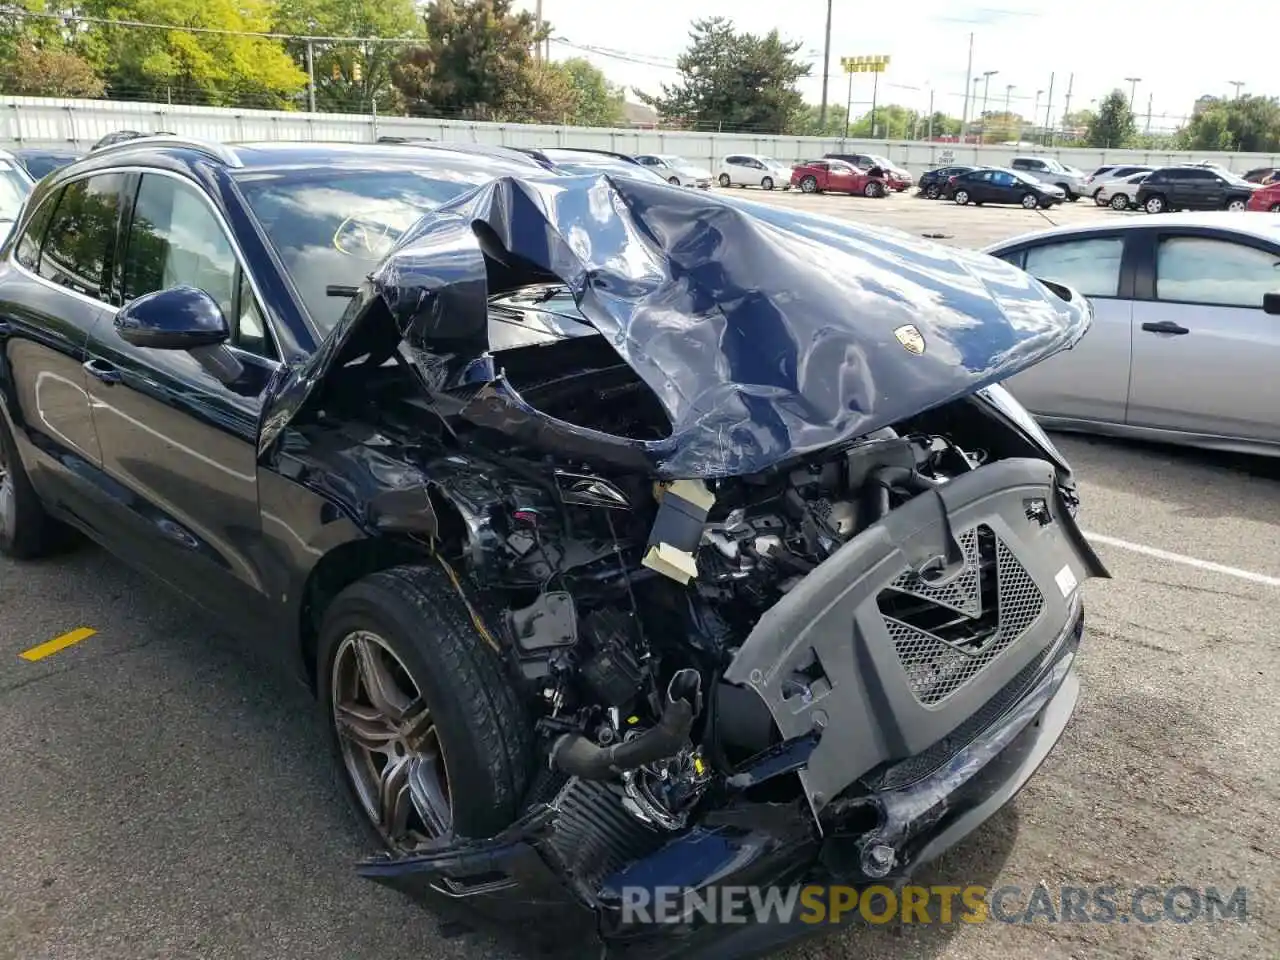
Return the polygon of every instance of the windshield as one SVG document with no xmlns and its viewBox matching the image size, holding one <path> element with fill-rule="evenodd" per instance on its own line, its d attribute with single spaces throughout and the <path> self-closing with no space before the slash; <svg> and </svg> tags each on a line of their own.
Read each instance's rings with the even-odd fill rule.
<svg viewBox="0 0 1280 960">
<path fill-rule="evenodd" d="M 892 168 L 894 165 L 886 158 L 874 155 L 870 155 L 870 159 L 874 165 L 888 168 Z"/>
<path fill-rule="evenodd" d="M 484 163 L 480 157 L 467 157 L 459 164 L 412 168 L 294 170 L 239 176 L 239 189 L 293 282 L 310 316 L 323 335 L 341 318 L 350 298 L 326 295 L 326 286 L 357 287 L 387 254 L 401 234 L 431 210 L 469 190 L 502 175 L 529 175 L 528 169 L 508 163 Z"/>
<path fill-rule="evenodd" d="M 31 191 L 32 183 L 26 176 L 22 174 L 13 162 L 6 160 L 0 160 L 0 222 L 15 222 L 24 201 Z"/>
<path fill-rule="evenodd" d="M 1059 173 L 1067 173 L 1069 172 L 1062 164 L 1051 158 L 1042 158 L 1048 171 Z"/>
</svg>

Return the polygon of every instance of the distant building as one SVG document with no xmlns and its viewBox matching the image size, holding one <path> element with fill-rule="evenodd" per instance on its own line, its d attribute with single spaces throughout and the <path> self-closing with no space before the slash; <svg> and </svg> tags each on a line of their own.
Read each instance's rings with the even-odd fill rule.
<svg viewBox="0 0 1280 960">
<path fill-rule="evenodd" d="M 624 101 L 623 108 L 626 121 L 629 127 L 640 129 L 654 129 L 659 125 L 660 119 L 658 113 L 650 107 L 646 105 Z"/>
<path fill-rule="evenodd" d="M 1195 100 L 1192 116 L 1195 117 L 1200 115 L 1209 107 L 1218 102 L 1219 98 L 1211 95 L 1202 95 Z"/>
</svg>

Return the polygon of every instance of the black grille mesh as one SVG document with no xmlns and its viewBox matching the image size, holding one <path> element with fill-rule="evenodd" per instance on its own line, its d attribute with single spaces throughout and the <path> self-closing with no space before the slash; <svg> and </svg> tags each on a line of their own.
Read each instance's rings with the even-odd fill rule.
<svg viewBox="0 0 1280 960">
<path fill-rule="evenodd" d="M 882 595 L 883 618 L 913 695 L 921 703 L 932 707 L 954 694 L 990 665 L 1036 621 L 1044 606 L 1043 594 L 1007 545 L 987 527 L 979 526 L 958 536 L 966 567 L 949 583 L 937 586 L 922 582 L 910 570 L 898 577 Z M 892 600 L 895 591 L 963 615 L 940 621 L 926 609 L 908 610 Z"/>
</svg>

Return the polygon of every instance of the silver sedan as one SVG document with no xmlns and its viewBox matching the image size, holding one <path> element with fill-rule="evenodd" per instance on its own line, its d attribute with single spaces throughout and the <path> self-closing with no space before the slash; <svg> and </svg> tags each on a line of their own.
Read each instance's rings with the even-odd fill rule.
<svg viewBox="0 0 1280 960">
<path fill-rule="evenodd" d="M 1055 229 L 1006 240 L 984 251 L 1023 268 L 1035 277 L 1069 285 L 1089 298 L 1095 309 L 1095 324 L 1077 345 L 1013 377 L 1005 385 L 1046 427 L 1162 441 L 1222 450 L 1280 456 L 1280 238 L 1280 215 L 1217 212 L 1125 219 L 1092 226 Z"/>
</svg>

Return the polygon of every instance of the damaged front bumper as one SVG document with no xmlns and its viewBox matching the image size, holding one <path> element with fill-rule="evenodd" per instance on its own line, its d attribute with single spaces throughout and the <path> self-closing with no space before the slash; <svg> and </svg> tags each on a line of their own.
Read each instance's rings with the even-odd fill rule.
<svg viewBox="0 0 1280 960">
<path fill-rule="evenodd" d="M 766 614 L 738 652 L 724 678 L 740 692 L 759 696 L 783 741 L 733 773 L 690 828 L 678 834 L 656 832 L 628 814 L 610 783 L 570 780 L 499 837 L 402 858 L 366 861 L 360 873 L 464 920 L 479 916 L 518 926 L 525 941 L 581 957 L 580 931 L 607 945 L 607 956 L 729 958 L 760 955 L 816 931 L 815 926 L 775 916 L 761 923 L 711 923 L 693 913 L 676 923 L 641 923 L 623 908 L 673 887 L 697 896 L 719 887 L 886 883 L 902 879 L 974 830 L 1020 790 L 1060 738 L 1079 696 L 1073 661 L 1084 630 L 1078 583 L 1106 574 L 1056 492 L 1055 470 L 1043 460 L 1004 460 L 974 471 L 906 504 L 845 545 Z M 940 626 L 936 636 L 913 624 L 912 616 L 939 606 L 956 614 L 948 623 L 989 618 L 990 635 L 960 650 Z M 790 802 L 761 801 L 752 787 L 798 773 L 804 797 Z M 886 591 L 917 602 L 910 613 L 886 603 Z M 957 660 L 944 648 L 921 654 L 929 637 L 963 657 Z"/>
</svg>

